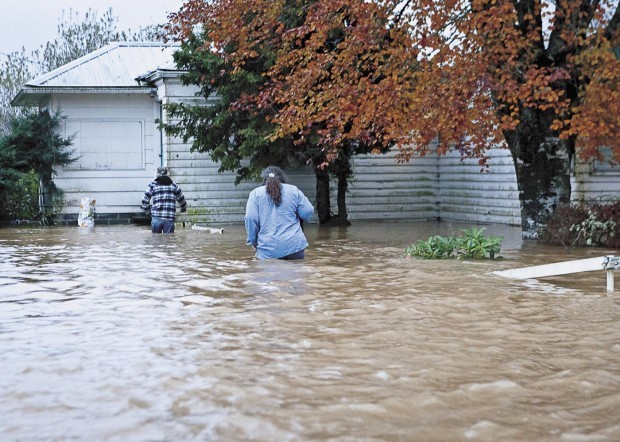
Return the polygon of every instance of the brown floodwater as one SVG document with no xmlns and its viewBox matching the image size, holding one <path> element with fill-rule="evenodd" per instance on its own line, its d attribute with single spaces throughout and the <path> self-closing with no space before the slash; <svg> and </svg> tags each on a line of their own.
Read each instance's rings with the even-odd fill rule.
<svg viewBox="0 0 620 442">
<path fill-rule="evenodd" d="M 506 280 L 490 273 L 495 270 L 610 254 L 611 250 L 554 248 L 521 239 L 517 228 L 487 226 L 485 233 L 505 236 L 500 260 L 473 261 L 404 259 L 403 248 L 432 234 L 448 235 L 468 226 L 454 224 L 356 222 L 348 228 L 321 229 L 313 225 L 305 227 L 311 245 L 303 262 L 254 260 L 241 225 L 226 226 L 223 235 L 181 228 L 171 236 L 153 235 L 143 226 L 115 226 L 0 229 L 0 432 L 3 441 L 249 441 L 421 441 L 514 440 L 577 441 L 620 440 L 620 294 L 606 294 L 605 271 L 527 281 Z"/>
</svg>

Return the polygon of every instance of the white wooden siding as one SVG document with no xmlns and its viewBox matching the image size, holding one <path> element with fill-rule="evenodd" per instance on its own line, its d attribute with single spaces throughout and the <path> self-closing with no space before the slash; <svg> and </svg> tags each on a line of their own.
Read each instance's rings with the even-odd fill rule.
<svg viewBox="0 0 620 442">
<path fill-rule="evenodd" d="M 438 165 L 437 158 L 433 156 L 412 159 L 409 163 L 397 163 L 395 151 L 384 154 L 356 156 L 352 161 L 354 175 L 346 198 L 349 220 L 365 219 L 370 220 L 382 219 L 389 220 L 417 220 L 438 219 L 440 216 L 438 200 Z M 335 182 L 331 203 L 336 211 Z"/>
<path fill-rule="evenodd" d="M 184 144 L 181 139 L 164 134 L 164 162 L 169 168 L 171 177 L 181 188 L 188 203 L 188 212 L 179 217 L 178 221 L 185 221 L 215 223 L 243 223 L 246 202 L 249 194 L 258 184 L 245 182 L 235 186 L 235 173 L 231 172 L 218 173 L 219 164 L 213 162 L 208 154 L 190 151 L 191 145 Z M 172 78 L 158 81 L 158 94 L 164 105 L 168 103 L 188 102 L 198 100 L 194 95 L 197 89 L 182 86 L 177 78 Z M 163 121 L 169 122 L 164 111 L 161 116 Z"/>
<path fill-rule="evenodd" d="M 83 169 L 90 170 L 139 170 L 145 168 L 144 159 L 144 120 L 123 119 L 115 118 L 106 120 L 98 117 L 98 119 L 84 119 L 65 121 L 65 134 L 73 134 L 73 149 L 78 158 L 76 162 L 68 166 L 69 170 Z"/>
<path fill-rule="evenodd" d="M 350 219 L 440 219 L 444 221 L 463 221 L 475 223 L 496 223 L 514 225 L 521 225 L 520 207 L 516 177 L 510 152 L 503 149 L 493 149 L 488 152 L 490 168 L 483 174 L 476 160 L 462 160 L 456 151 L 443 156 L 430 155 L 420 158 L 413 158 L 407 163 L 396 164 L 395 154 L 359 156 L 353 160 L 355 176 L 347 200 Z"/>
<path fill-rule="evenodd" d="M 612 202 L 618 200 L 620 193 L 620 167 L 605 167 L 597 168 L 595 163 L 580 161 L 576 162 L 575 170 L 571 178 L 571 199 L 573 202 L 584 203 L 592 201 L 607 202 Z"/>
<path fill-rule="evenodd" d="M 154 178 L 156 168 L 160 163 L 160 136 L 154 120 L 160 115 L 156 111 L 155 101 L 147 94 L 59 94 L 54 96 L 49 106 L 60 109 L 64 117 L 62 137 L 76 135 L 76 154 L 83 156 L 78 162 L 58 171 L 58 175 L 54 179 L 57 186 L 63 190 L 65 199 L 64 214 L 77 214 L 82 197 L 89 197 L 96 200 L 96 209 L 98 214 L 120 213 L 140 213 L 139 204 L 148 182 Z M 85 150 L 80 149 L 80 138 L 85 138 L 89 144 Z M 107 162 L 96 159 L 104 156 L 111 160 Z M 131 152 L 118 152 L 123 149 L 131 149 Z M 136 131 L 140 131 L 139 140 Z"/>
<path fill-rule="evenodd" d="M 122 132 L 127 121 L 140 122 L 143 128 L 142 167 L 133 169 L 119 166 L 105 169 L 70 167 L 59 172 L 56 183 L 65 193 L 66 202 L 64 214 L 77 214 L 81 198 L 86 196 L 96 199 L 97 215 L 117 213 L 140 214 L 139 204 L 147 184 L 154 178 L 156 169 L 161 164 L 169 166 L 171 178 L 181 186 L 189 205 L 188 213 L 178 219 L 214 223 L 242 223 L 248 193 L 260 183 L 244 183 L 234 186 L 235 174 L 231 172 L 218 173 L 219 166 L 205 154 L 193 152 L 181 140 L 160 133 L 155 120 L 166 117 L 156 99 L 145 94 L 56 95 L 52 106 L 60 106 L 67 119 L 65 137 L 75 126 L 88 127 L 98 121 L 110 131 L 110 122 L 118 121 L 116 137 Z M 348 215 L 350 220 L 437 220 L 520 225 L 520 212 L 514 168 L 508 150 L 490 151 L 490 168 L 488 173 L 481 173 L 476 161 L 461 161 L 457 153 L 439 157 L 432 155 L 397 164 L 395 154 L 357 156 L 352 162 L 354 174 L 347 196 Z M 194 89 L 180 87 L 176 79 L 165 79 L 158 84 L 158 95 L 164 102 L 193 100 Z M 299 187 L 316 206 L 315 176 L 310 166 L 287 172 L 290 183 Z M 332 179 L 332 211 L 336 212 L 336 181 Z M 91 137 L 101 136 L 103 146 L 107 131 L 93 130 Z M 134 131 L 127 136 L 135 139 Z"/>
<path fill-rule="evenodd" d="M 435 219 L 520 225 L 520 208 L 515 174 L 510 153 L 504 150 L 495 150 L 489 153 L 491 167 L 488 173 L 482 174 L 476 160 L 461 162 L 460 157 L 454 153 L 439 157 L 432 155 L 413 159 L 407 163 L 397 163 L 395 151 L 384 155 L 365 155 L 354 158 L 352 162 L 354 175 L 346 197 L 349 220 L 422 220 Z M 258 183 L 244 183 L 234 186 L 234 173 L 217 174 L 218 166 L 204 155 L 189 152 L 189 148 L 178 140 L 167 138 L 167 162 L 172 169 L 176 181 L 181 185 L 191 206 L 188 217 L 193 220 L 212 222 L 238 222 L 242 221 L 248 194 Z M 315 177 L 310 167 L 293 172 L 287 171 L 291 183 L 298 185 L 316 206 Z M 173 82 L 167 85 L 166 99 L 173 101 L 187 100 L 186 91 Z M 331 180 L 331 212 L 337 212 L 336 196 L 337 182 Z"/>
<path fill-rule="evenodd" d="M 450 152 L 439 158 L 439 186 L 441 219 L 447 221 L 459 221 L 481 223 L 495 223 L 513 225 L 521 225 L 521 213 L 516 175 L 512 158 L 508 149 L 491 149 L 487 152 L 489 169 L 481 173 L 481 167 L 476 159 L 467 159 L 462 161 L 458 152 Z"/>
</svg>

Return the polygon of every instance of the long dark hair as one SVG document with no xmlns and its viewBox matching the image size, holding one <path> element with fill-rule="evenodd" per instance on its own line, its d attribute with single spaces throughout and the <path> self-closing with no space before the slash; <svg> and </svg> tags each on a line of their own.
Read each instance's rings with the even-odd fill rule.
<svg viewBox="0 0 620 442">
<path fill-rule="evenodd" d="M 282 187 L 281 184 L 287 182 L 286 176 L 282 170 L 278 167 L 274 166 L 269 166 L 262 171 L 261 176 L 263 183 L 266 187 L 266 191 L 276 206 L 280 205 L 282 201 L 282 196 L 281 191 Z"/>
</svg>

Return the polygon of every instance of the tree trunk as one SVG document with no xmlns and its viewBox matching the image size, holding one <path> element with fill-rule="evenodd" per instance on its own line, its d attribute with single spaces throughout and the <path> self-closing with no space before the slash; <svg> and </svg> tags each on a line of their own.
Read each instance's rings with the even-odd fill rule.
<svg viewBox="0 0 620 442">
<path fill-rule="evenodd" d="M 52 192 L 50 184 L 46 181 L 40 178 L 39 183 L 39 215 L 40 219 L 43 224 L 49 224 L 48 213 L 50 212 L 50 208 L 52 204 Z"/>
<path fill-rule="evenodd" d="M 50 225 L 54 223 L 55 217 L 55 204 L 62 193 L 58 189 L 50 176 L 45 176 L 39 179 L 39 206 L 40 214 L 39 214 L 41 222 L 46 225 Z"/>
<path fill-rule="evenodd" d="M 328 168 L 320 168 L 315 165 L 316 188 L 317 212 L 319 223 L 321 225 L 327 224 L 331 218 L 330 207 L 330 191 L 329 186 L 330 184 Z"/>
<path fill-rule="evenodd" d="M 574 151 L 573 142 L 560 140 L 549 134 L 549 125 L 545 121 L 545 115 L 539 112 L 529 110 L 524 112 L 520 124 L 515 131 L 505 134 L 514 161 L 521 205 L 522 221 L 522 228 L 525 237 L 535 237 L 539 226 L 545 223 L 548 216 L 559 203 L 570 203 L 570 164 Z"/>
<path fill-rule="evenodd" d="M 346 194 L 348 187 L 348 177 L 340 175 L 338 177 L 337 200 L 338 214 L 338 218 L 343 222 L 348 223 L 347 219 L 348 217 L 346 203 Z"/>
<path fill-rule="evenodd" d="M 352 170 L 350 160 L 350 152 L 344 148 L 332 166 L 332 171 L 337 179 L 337 200 L 338 214 L 330 220 L 330 225 L 347 226 L 351 224 L 348 220 L 348 216 L 346 202 L 346 195 L 348 188 L 348 181 L 352 174 Z"/>
<path fill-rule="evenodd" d="M 352 171 L 350 159 L 351 153 L 351 148 L 345 148 L 340 151 L 338 157 L 327 167 L 320 168 L 322 161 L 316 160 L 314 166 L 316 180 L 317 202 L 317 212 L 320 225 L 341 226 L 346 226 L 350 225 L 346 205 L 346 195 L 348 188 L 348 181 L 352 175 Z M 338 214 L 334 216 L 331 212 L 330 205 L 330 176 L 334 175 L 337 179 L 337 200 Z"/>
</svg>

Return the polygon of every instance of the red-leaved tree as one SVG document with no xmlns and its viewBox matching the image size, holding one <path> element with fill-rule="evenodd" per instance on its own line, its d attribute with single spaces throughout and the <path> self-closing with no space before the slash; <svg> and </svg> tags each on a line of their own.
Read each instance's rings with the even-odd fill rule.
<svg viewBox="0 0 620 442">
<path fill-rule="evenodd" d="M 514 159 L 523 209 L 523 223 L 525 230 L 541 222 L 555 203 L 570 200 L 570 167 L 576 156 L 584 160 L 601 158 L 601 147 L 612 148 L 614 161 L 620 159 L 618 140 L 620 132 L 620 62 L 614 52 L 620 45 L 618 1 L 608 0 L 317 0 L 192 1 L 171 17 L 169 28 L 174 38 L 181 41 L 196 33 L 196 24 L 203 24 L 210 30 L 201 49 L 221 56 L 241 71 L 259 55 L 273 57 L 262 74 L 264 82 L 254 94 L 241 96 L 236 105 L 266 115 L 274 127 L 270 139 L 289 137 L 296 143 L 316 144 L 321 154 L 317 167 L 332 163 L 348 152 L 383 151 L 395 145 L 400 150 L 399 160 L 407 161 L 414 155 L 425 155 L 432 142 L 438 139 L 438 153 L 457 148 L 463 156 L 477 157 L 484 167 L 486 150 L 497 145 L 509 148 Z"/>
</svg>

